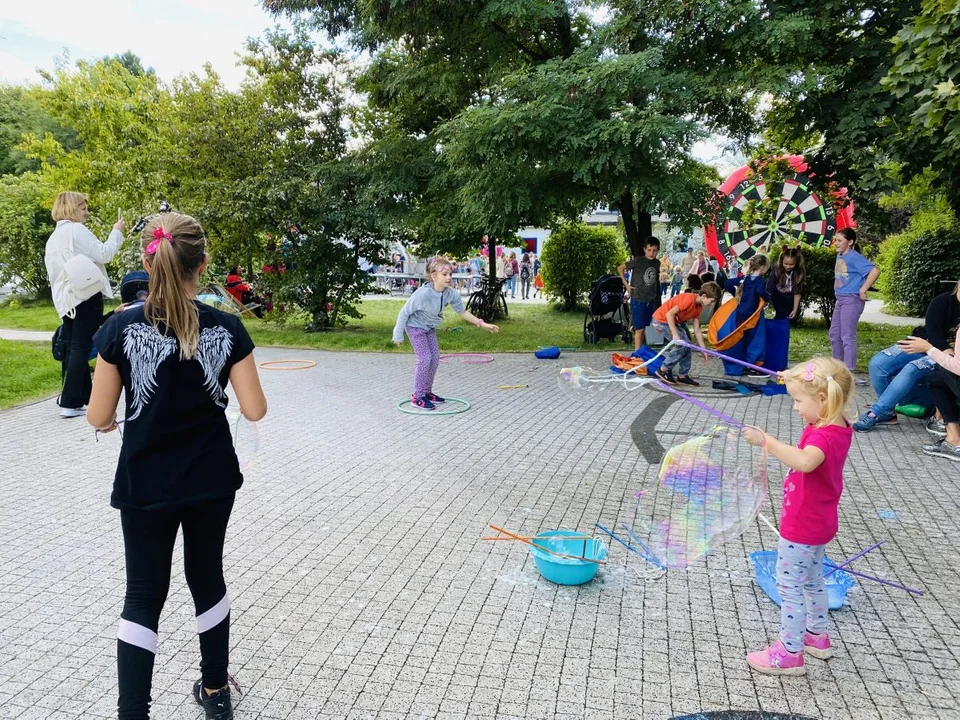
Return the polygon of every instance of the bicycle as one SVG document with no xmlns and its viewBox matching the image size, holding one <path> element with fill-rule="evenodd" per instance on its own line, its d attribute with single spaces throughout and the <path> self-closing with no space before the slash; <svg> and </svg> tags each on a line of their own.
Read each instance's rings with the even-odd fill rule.
<svg viewBox="0 0 960 720">
<path fill-rule="evenodd" d="M 506 297 L 503 288 L 506 282 L 506 278 L 498 278 L 494 284 L 490 283 L 488 276 L 483 275 L 480 279 L 480 287 L 470 295 L 466 304 L 466 309 L 477 317 L 487 322 L 491 322 L 499 318 L 508 318 L 508 311 Z"/>
</svg>

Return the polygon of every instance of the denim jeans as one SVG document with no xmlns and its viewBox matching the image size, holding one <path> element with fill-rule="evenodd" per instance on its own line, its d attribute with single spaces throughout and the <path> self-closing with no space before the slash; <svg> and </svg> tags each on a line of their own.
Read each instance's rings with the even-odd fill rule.
<svg viewBox="0 0 960 720">
<path fill-rule="evenodd" d="M 898 404 L 917 404 L 928 408 L 933 406 L 932 398 L 926 385 L 926 379 L 936 367 L 936 363 L 924 353 L 907 353 L 895 345 L 878 353 L 870 360 L 869 371 L 872 387 L 879 397 L 870 410 L 878 417 L 884 417 L 891 414 Z"/>
</svg>

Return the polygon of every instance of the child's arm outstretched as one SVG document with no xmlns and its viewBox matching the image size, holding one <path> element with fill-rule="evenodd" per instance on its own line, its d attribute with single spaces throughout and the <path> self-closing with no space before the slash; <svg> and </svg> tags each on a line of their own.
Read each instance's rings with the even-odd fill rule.
<svg viewBox="0 0 960 720">
<path fill-rule="evenodd" d="M 699 318 L 694 318 L 693 323 L 694 335 L 700 348 L 706 349 L 705 341 L 702 332 L 700 320 Z M 700 353 L 705 361 L 709 361 L 709 356 L 705 353 Z"/>
<path fill-rule="evenodd" d="M 475 325 L 480 328 L 485 329 L 493 333 L 499 332 L 499 327 L 496 325 L 487 323 L 474 315 L 467 310 L 463 310 L 459 314 L 462 319 Z"/>
<path fill-rule="evenodd" d="M 810 444 L 802 449 L 781 441 L 758 428 L 748 426 L 743 429 L 743 436 L 749 444 L 756 446 L 765 444 L 769 452 L 784 464 L 794 470 L 805 473 L 813 471 L 824 462 L 825 456 L 822 450 Z"/>
</svg>

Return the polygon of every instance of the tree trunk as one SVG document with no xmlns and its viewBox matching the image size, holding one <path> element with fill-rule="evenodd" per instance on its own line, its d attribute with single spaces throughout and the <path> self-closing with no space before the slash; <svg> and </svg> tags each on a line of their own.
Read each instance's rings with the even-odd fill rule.
<svg viewBox="0 0 960 720">
<path fill-rule="evenodd" d="M 614 205 L 619 210 L 624 226 L 628 246 L 632 257 L 640 257 L 643 253 L 644 241 L 652 235 L 652 217 L 650 213 L 636 209 L 632 193 L 624 193 Z"/>
</svg>

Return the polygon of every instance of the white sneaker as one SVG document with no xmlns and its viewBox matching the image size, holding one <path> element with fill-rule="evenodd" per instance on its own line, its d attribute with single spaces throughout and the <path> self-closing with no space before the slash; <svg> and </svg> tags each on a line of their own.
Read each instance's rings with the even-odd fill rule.
<svg viewBox="0 0 960 720">
<path fill-rule="evenodd" d="M 60 416 L 64 418 L 71 418 L 76 417 L 85 416 L 86 412 L 86 406 L 79 408 L 61 408 L 60 412 Z"/>
</svg>

